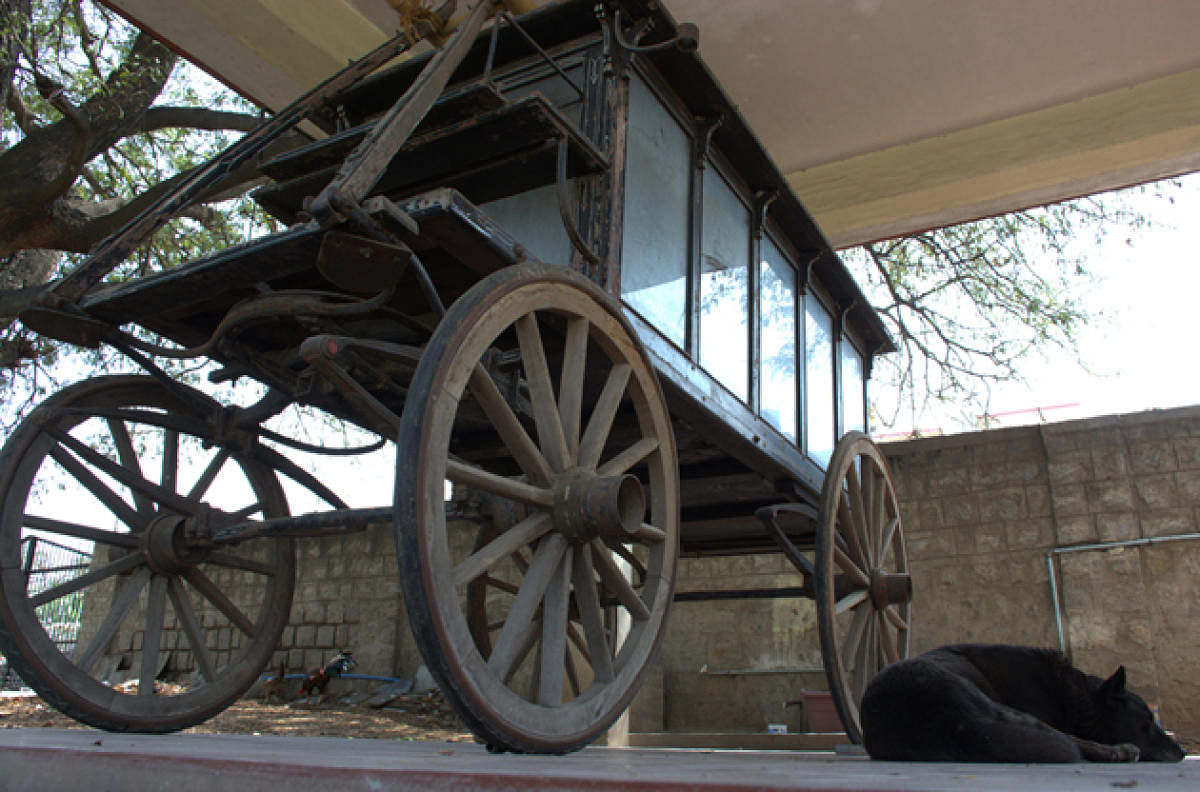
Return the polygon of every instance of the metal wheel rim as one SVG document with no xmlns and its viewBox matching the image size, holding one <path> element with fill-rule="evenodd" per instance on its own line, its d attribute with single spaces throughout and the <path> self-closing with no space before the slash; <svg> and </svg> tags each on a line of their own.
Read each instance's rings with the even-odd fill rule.
<svg viewBox="0 0 1200 792">
<path fill-rule="evenodd" d="M 451 308 L 431 342 L 414 377 L 400 435 L 397 492 L 396 527 L 409 617 L 428 666 L 462 717 L 488 744 L 513 750 L 551 753 L 573 750 L 593 740 L 627 707 L 660 641 L 672 596 L 678 551 L 678 486 L 674 444 L 669 418 L 654 370 L 619 308 L 592 284 L 562 268 L 536 265 L 510 268 L 481 281 Z M 456 588 L 444 517 L 442 480 L 462 475 L 446 468 L 450 428 L 464 392 L 476 393 L 471 377 L 476 364 L 497 338 L 524 318 L 550 312 L 569 324 L 586 328 L 588 356 L 600 348 L 611 362 L 628 365 L 628 382 L 618 390 L 633 402 L 643 440 L 651 437 L 656 448 L 640 458 L 648 466 L 649 513 L 644 522 L 659 530 L 662 537 L 648 546 L 641 598 L 647 617 L 636 619 L 612 662 L 611 681 L 593 681 L 579 696 L 561 702 L 533 700 L 543 693 L 519 694 L 506 684 L 503 673 L 488 666 L 499 649 L 484 657 L 473 637 L 463 596 Z M 570 551 L 544 550 L 548 556 L 561 551 L 550 586 L 567 586 L 567 604 L 579 611 L 578 581 L 575 559 L 601 565 L 599 539 L 574 545 L 552 526 L 540 534 L 537 551 L 524 543 L 535 565 L 542 548 L 562 544 Z M 568 454 L 598 454 L 582 418 L 566 418 L 565 438 L 582 435 L 578 448 L 568 439 Z M 529 435 L 542 451 L 548 448 L 540 429 Z M 551 402 L 563 414 L 561 394 L 554 393 Z M 535 513 L 549 514 L 548 507 L 528 503 Z M 414 394 L 438 394 L 436 399 L 413 400 Z M 584 640 L 595 640 L 595 633 L 584 628 Z M 417 449 L 415 462 L 405 456 Z M 535 675 L 548 676 L 540 665 Z M 609 380 L 621 379 L 609 369 Z M 615 463 L 603 458 L 600 467 Z"/>
<path fill-rule="evenodd" d="M 108 420 L 111 459 L 132 475 L 130 459 L 117 449 L 118 424 L 123 426 L 126 441 L 156 427 L 186 448 L 190 439 L 205 440 L 204 420 L 157 381 L 141 376 L 116 376 L 87 381 L 62 390 L 42 405 L 12 434 L 0 455 L 0 492 L 5 497 L 0 516 L 0 643 L 20 675 L 44 698 L 78 720 L 109 730 L 156 732 L 177 730 L 202 721 L 225 708 L 252 684 L 274 650 L 289 614 L 295 573 L 294 548 L 291 539 L 259 542 L 260 557 L 236 548 L 209 556 L 186 571 L 166 572 L 150 567 L 148 550 L 134 542 L 130 551 L 112 563 L 100 558 L 100 568 L 111 570 L 117 563 L 128 567 L 84 586 L 85 598 L 114 580 L 113 588 L 140 587 L 138 598 L 104 644 L 108 645 L 120 629 L 141 618 L 143 649 L 130 648 L 138 688 L 158 674 L 152 668 L 162 660 L 168 613 L 177 625 L 177 636 L 198 666 L 208 665 L 192 684 L 171 695 L 126 693 L 97 678 L 106 672 L 98 658 L 89 671 L 75 662 L 89 650 L 81 645 L 68 659 L 40 623 L 19 558 L 28 493 L 45 474 L 49 452 L 62 454 L 67 446 L 47 433 L 46 425 L 68 432 L 101 420 L 98 416 L 126 406 L 122 416 L 140 416 L 134 424 L 123 418 Z M 208 647 L 208 632 L 202 634 L 205 648 L 195 652 L 188 634 L 221 627 L 220 616 L 199 627 L 215 608 L 222 594 L 195 588 L 212 586 L 236 565 L 243 567 L 234 573 L 263 578 L 257 612 L 249 614 L 235 603 L 237 614 L 225 617 L 232 633 L 236 619 L 252 630 L 237 650 Z M 218 481 L 225 475 L 241 475 L 259 513 L 269 517 L 287 515 L 284 495 L 271 470 L 243 458 L 215 449 L 204 468 Z M 144 521 L 146 509 L 159 509 L 165 518 L 173 509 L 148 495 L 137 496 L 101 471 L 97 476 Z M 146 634 L 153 606 L 159 609 L 159 652 L 147 651 Z M 176 458 L 177 489 L 197 491 L 193 502 L 210 496 L 199 480 L 189 483 Z M 98 529 L 127 543 L 131 534 L 143 535 L 114 515 L 115 529 Z M 76 449 L 68 453 L 89 470 L 99 470 Z M 145 479 L 163 481 L 167 465 L 156 473 L 137 472 Z M 92 512 L 78 516 L 78 526 L 91 527 Z M 212 606 L 196 615 L 196 598 Z M 119 593 L 101 608 L 120 601 Z"/>
<path fill-rule="evenodd" d="M 834 703 L 849 738 L 857 744 L 863 742 L 859 706 L 869 681 L 885 665 L 908 656 L 911 631 L 911 581 L 906 597 L 889 599 L 881 593 L 883 574 L 910 576 L 903 529 L 893 483 L 885 458 L 869 437 L 859 431 L 845 434 L 835 449 L 823 484 L 816 552 L 816 574 L 818 622 L 825 671 Z M 855 527 L 850 532 L 843 529 L 846 522 Z M 840 578 L 843 590 L 836 589 Z"/>
</svg>

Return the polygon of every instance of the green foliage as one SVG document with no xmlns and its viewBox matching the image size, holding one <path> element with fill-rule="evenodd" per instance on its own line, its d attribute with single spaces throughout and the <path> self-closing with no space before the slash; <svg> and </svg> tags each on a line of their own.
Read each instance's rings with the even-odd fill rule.
<svg viewBox="0 0 1200 792">
<path fill-rule="evenodd" d="M 119 107 L 121 113 L 141 112 L 147 104 L 155 108 L 195 108 L 231 113 L 227 118 L 203 122 L 203 126 L 217 126 L 224 121 L 245 129 L 259 114 L 257 108 L 173 54 L 157 60 L 135 57 L 135 50 L 148 48 L 138 31 L 101 4 L 77 0 L 0 0 L 0 32 L 14 55 L 0 70 L 0 81 L 10 78 L 11 95 L 0 122 L 0 164 L 23 142 L 69 117 L 71 112 L 98 114 L 103 106 Z M 56 199 L 63 208 L 90 218 L 108 217 L 155 187 L 199 165 L 228 146 L 242 132 L 186 126 L 192 116 L 181 116 L 178 122 L 123 134 L 88 158 L 77 176 Z M 185 216 L 169 222 L 109 276 L 109 281 L 121 281 L 160 272 L 274 229 L 274 221 L 245 196 L 190 209 Z M 85 372 L 124 367 L 111 353 L 81 351 L 46 342 L 6 319 L 0 323 L 0 356 L 0 403 L 4 417 L 0 424 L 8 429 L 63 378 L 73 379 Z M 87 258 L 64 241 L 52 258 L 51 266 L 34 283 L 22 278 L 14 256 L 0 259 L 0 291 L 61 278 Z M 138 70 L 171 69 L 155 96 L 144 96 L 141 107 L 128 94 L 148 81 Z"/>
</svg>

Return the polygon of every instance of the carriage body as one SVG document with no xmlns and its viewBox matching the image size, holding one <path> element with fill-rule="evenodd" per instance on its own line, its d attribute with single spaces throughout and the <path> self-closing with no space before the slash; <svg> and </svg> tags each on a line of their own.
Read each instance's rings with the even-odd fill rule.
<svg viewBox="0 0 1200 792">
<path fill-rule="evenodd" d="M 102 640 L 85 649 L 88 666 L 44 648 L 31 615 L 47 598 L 20 601 L 30 581 L 8 568 L 0 639 L 50 691 L 53 703 L 99 726 L 152 730 L 178 728 L 228 704 L 261 670 L 283 625 L 276 611 L 290 599 L 295 537 L 360 530 L 368 521 L 392 517 L 410 621 L 428 665 L 465 720 L 489 745 L 553 753 L 585 745 L 625 708 L 662 638 L 678 556 L 784 551 L 802 577 L 793 593 L 818 599 L 827 672 L 852 737 L 857 729 L 856 701 L 874 668 L 907 653 L 910 584 L 895 498 L 883 459 L 865 438 L 867 385 L 874 356 L 891 350 L 887 333 L 839 259 L 700 58 L 691 35 L 654 2 L 554 3 L 522 18 L 497 17 L 491 33 L 463 42 L 431 106 L 416 114 L 401 146 L 377 134 L 419 101 L 439 53 L 383 70 L 320 98 L 306 115 L 323 133 L 313 142 L 260 159 L 269 182 L 254 198 L 288 229 L 155 276 L 87 289 L 66 310 L 29 315 L 27 323 L 57 337 L 111 342 L 154 372 L 153 352 L 116 329 L 130 322 L 219 363 L 222 378 L 252 377 L 271 389 L 262 406 L 233 415 L 158 379 L 154 398 L 117 396 L 129 383 L 64 401 L 11 440 L 0 482 L 7 491 L 34 491 L 36 455 L 104 467 L 63 437 L 87 413 L 108 427 L 111 465 L 138 470 L 124 424 L 153 411 L 187 413 L 189 420 L 160 427 L 169 438 L 183 432 L 238 462 L 255 495 L 243 510 L 199 507 L 208 487 L 192 486 L 182 504 L 155 489 L 104 471 L 130 492 L 123 533 L 96 579 L 115 589 L 111 621 L 146 618 L 144 641 L 157 644 L 167 609 L 192 645 L 205 640 L 188 596 L 239 627 L 244 651 L 198 659 L 199 691 L 154 695 L 160 654 L 144 649 L 133 702 L 97 703 L 95 662 Z M 323 515 L 289 517 L 271 474 L 300 475 L 262 447 L 261 418 L 291 403 L 309 404 L 397 442 L 396 487 L 389 506 L 353 511 L 311 478 L 303 480 L 335 507 Z M 449 535 L 441 484 L 476 492 L 474 510 L 489 514 L 466 547 Z M 57 527 L 52 518 L 29 519 L 24 497 L 5 516 L 0 552 L 17 556 L 22 535 Z M 243 608 L 222 595 L 203 565 L 257 577 L 259 604 Z M 379 174 L 350 205 L 329 202 L 327 188 L 363 164 Z M 61 433 L 47 438 L 46 421 L 64 421 Z"/>
</svg>

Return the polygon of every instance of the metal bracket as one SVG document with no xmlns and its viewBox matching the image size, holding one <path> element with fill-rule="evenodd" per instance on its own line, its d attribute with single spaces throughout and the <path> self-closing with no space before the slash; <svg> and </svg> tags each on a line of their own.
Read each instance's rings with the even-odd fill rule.
<svg viewBox="0 0 1200 792">
<path fill-rule="evenodd" d="M 652 19 L 644 19 L 634 25 L 633 32 L 634 36 L 632 41 L 626 39 L 622 30 L 622 12 L 618 7 L 613 16 L 613 32 L 616 43 L 628 53 L 649 54 L 675 48 L 683 52 L 692 52 L 699 48 L 699 28 L 693 23 L 678 23 L 675 36 L 665 41 L 653 45 L 641 46 L 639 41 L 655 27 Z"/>
</svg>

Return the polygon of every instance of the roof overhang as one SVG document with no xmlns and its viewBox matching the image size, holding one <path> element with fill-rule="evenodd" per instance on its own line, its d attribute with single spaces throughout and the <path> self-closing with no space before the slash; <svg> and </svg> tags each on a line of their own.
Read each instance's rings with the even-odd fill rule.
<svg viewBox="0 0 1200 792">
<path fill-rule="evenodd" d="M 1200 50 L 1194 38 L 1200 27 L 1200 4 L 1190 0 L 1010 0 L 752 0 L 667 0 L 674 18 L 699 23 L 702 55 L 832 242 L 839 247 L 1138 183 L 1200 169 Z M 399 19 L 386 0 L 102 0 L 244 94 L 273 111 L 389 36 Z"/>
</svg>

